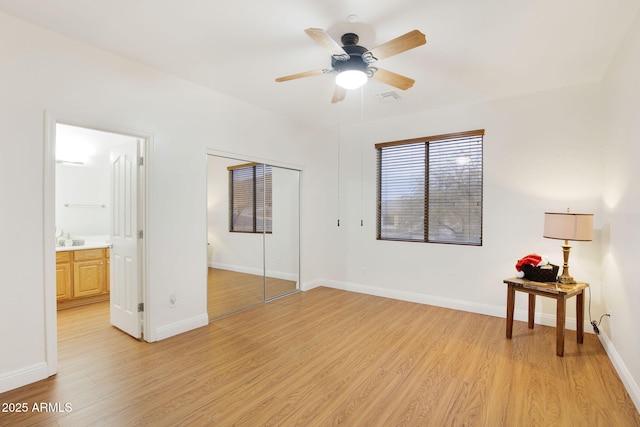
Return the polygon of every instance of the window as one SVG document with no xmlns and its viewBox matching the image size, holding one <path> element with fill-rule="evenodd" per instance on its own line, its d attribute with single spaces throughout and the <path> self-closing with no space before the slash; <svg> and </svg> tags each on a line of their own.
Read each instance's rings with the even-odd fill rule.
<svg viewBox="0 0 640 427">
<path fill-rule="evenodd" d="M 235 232 L 262 233 L 271 233 L 272 229 L 272 173 L 271 166 L 255 163 L 246 164 L 228 167 L 229 173 L 229 209 L 230 231 Z"/>
<path fill-rule="evenodd" d="M 377 156 L 377 240 L 390 240 L 459 244 L 466 245 L 482 245 L 482 207 L 483 169 L 482 146 L 484 130 L 466 132 L 376 144 Z"/>
</svg>

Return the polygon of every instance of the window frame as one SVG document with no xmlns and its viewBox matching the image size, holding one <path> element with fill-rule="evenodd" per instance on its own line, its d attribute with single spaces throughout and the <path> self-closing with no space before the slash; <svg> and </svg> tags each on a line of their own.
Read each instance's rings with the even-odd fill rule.
<svg viewBox="0 0 640 427">
<path fill-rule="evenodd" d="M 271 166 L 263 163 L 251 162 L 227 167 L 229 175 L 229 232 L 236 233 L 263 234 L 272 234 L 273 221 L 272 216 L 273 209 L 272 208 L 272 171 Z M 236 196 L 236 189 L 235 185 L 241 181 L 234 178 L 234 174 L 238 171 L 251 169 L 250 194 L 244 196 L 250 203 L 251 229 L 239 229 L 234 219 L 236 216 L 234 211 Z M 259 220 L 260 217 L 258 213 L 261 206 L 257 196 L 260 184 L 263 186 L 262 225 Z M 262 167 L 263 171 L 262 177 L 258 176 L 258 168 Z"/>
<path fill-rule="evenodd" d="M 383 241 L 400 241 L 426 243 L 452 244 L 467 246 L 483 246 L 483 198 L 484 178 L 483 174 L 484 160 L 483 148 L 484 144 L 484 129 L 469 131 L 443 134 L 375 144 L 376 154 L 376 239 Z M 467 202 L 470 207 L 476 202 L 479 212 L 469 215 L 469 222 L 465 226 L 470 227 L 475 226 L 474 239 L 470 232 L 465 240 L 458 237 L 449 239 L 430 236 L 429 222 L 435 220 L 429 216 L 437 215 L 435 206 L 430 210 L 430 198 L 435 196 L 429 185 L 431 171 L 436 163 L 432 161 L 429 155 L 431 144 L 434 144 L 432 152 L 438 143 L 455 144 L 456 140 L 462 145 L 479 142 L 479 147 L 472 152 L 480 163 L 471 169 L 476 174 L 469 178 L 469 184 L 474 180 L 476 185 Z M 404 219 L 411 220 L 422 226 L 421 233 L 423 237 L 417 237 L 420 233 L 411 235 L 411 231 L 406 232 L 404 237 L 393 237 L 389 234 L 385 235 L 385 218 L 389 214 L 382 209 L 390 207 L 383 199 L 383 186 L 387 188 L 394 185 L 389 183 L 392 178 L 383 183 L 383 167 L 388 168 L 385 173 L 392 173 L 402 170 L 402 165 L 411 166 L 409 162 L 400 163 L 401 166 L 388 166 L 396 160 L 388 155 L 399 154 L 399 149 L 394 153 L 392 148 L 405 148 L 410 151 L 413 146 L 419 149 L 424 146 L 424 160 L 423 171 L 418 167 L 413 169 L 419 178 L 424 180 L 419 188 L 423 193 L 417 193 L 417 198 L 413 196 L 413 202 L 400 202 L 399 207 L 413 209 L 408 215 L 399 215 Z M 414 156 L 405 158 L 418 161 L 414 164 L 419 164 L 423 158 Z M 396 187 L 396 198 L 400 191 L 406 191 L 404 187 Z M 453 209 L 453 215 L 459 214 L 463 209 Z M 454 154 L 449 157 L 439 157 L 453 161 Z M 392 149 L 386 152 L 388 158 L 384 157 L 386 147 Z M 440 166 L 439 171 L 446 170 Z M 473 197 L 478 198 L 474 203 Z M 385 159 L 387 163 L 383 165 Z"/>
</svg>

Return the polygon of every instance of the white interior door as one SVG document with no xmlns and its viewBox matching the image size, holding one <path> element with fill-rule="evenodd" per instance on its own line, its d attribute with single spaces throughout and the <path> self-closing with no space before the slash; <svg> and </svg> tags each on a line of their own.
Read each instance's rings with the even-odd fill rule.
<svg viewBox="0 0 640 427">
<path fill-rule="evenodd" d="M 111 324 L 136 338 L 140 338 L 142 331 L 142 314 L 139 310 L 139 305 L 141 301 L 139 236 L 138 221 L 138 195 L 139 165 L 138 156 L 140 141 L 132 140 L 112 149 L 110 154 L 111 182 L 111 238 L 112 246 L 110 258 L 110 312 Z"/>
</svg>

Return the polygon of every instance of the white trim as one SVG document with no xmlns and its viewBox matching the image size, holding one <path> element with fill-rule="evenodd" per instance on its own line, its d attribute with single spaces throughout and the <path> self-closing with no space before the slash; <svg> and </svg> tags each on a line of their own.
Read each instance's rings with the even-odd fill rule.
<svg viewBox="0 0 640 427">
<path fill-rule="evenodd" d="M 552 327 L 556 327 L 556 316 L 549 314 L 544 314 L 536 312 L 534 320 L 535 324 L 539 324 Z M 577 319 L 568 317 L 565 321 L 565 329 L 570 330 L 577 330 Z M 514 319 L 524 321 L 528 321 L 528 314 L 527 310 L 516 310 L 516 312 L 520 312 L 521 316 L 514 316 Z M 584 322 L 583 329 L 585 333 L 594 333 L 591 325 L 586 319 Z"/>
<path fill-rule="evenodd" d="M 119 128 L 110 124 L 90 123 L 83 121 L 68 120 L 49 110 L 45 110 L 44 114 L 43 197 L 43 261 L 44 280 L 45 354 L 47 371 L 49 376 L 56 374 L 58 362 L 57 345 L 57 314 L 55 272 L 55 206 L 55 147 L 56 127 L 58 123 L 129 136 L 143 140 L 143 154 L 145 158 L 143 172 L 144 186 L 142 198 L 144 213 L 141 219 L 140 227 L 145 230 L 142 251 L 143 255 L 142 282 L 145 310 L 143 325 L 143 332 L 145 341 L 155 341 L 154 334 L 150 333 L 151 318 L 149 285 L 147 280 L 148 276 L 148 264 L 149 239 L 152 234 L 149 229 L 148 212 L 149 199 L 148 182 L 152 138 L 151 134 L 134 130 Z"/>
<path fill-rule="evenodd" d="M 303 189 L 305 174 L 303 170 L 300 170 L 298 177 L 298 228 L 297 232 L 298 238 L 298 274 L 296 286 L 297 289 L 300 289 L 300 285 L 302 282 L 303 276 L 303 272 L 302 267 L 304 262 L 303 257 L 302 249 L 303 243 L 302 233 L 303 227 L 303 220 L 305 212 L 303 210 L 304 202 L 303 198 L 305 193 Z"/>
<path fill-rule="evenodd" d="M 637 410 L 640 411 L 640 385 L 635 380 L 633 376 L 620 356 L 608 336 L 603 332 L 600 333 L 599 338 L 607 354 L 623 383 L 626 389 L 635 405 Z"/>
<path fill-rule="evenodd" d="M 228 152 L 209 148 L 206 149 L 206 154 L 221 157 L 240 160 L 250 162 L 263 163 L 269 165 L 287 169 L 291 169 L 300 171 L 304 171 L 304 167 L 300 165 L 292 164 L 254 156 L 237 153 Z"/>
<path fill-rule="evenodd" d="M 388 298 L 405 301 L 425 304 L 479 314 L 487 315 L 495 317 L 506 318 L 506 307 L 475 303 L 468 301 L 438 297 L 410 292 L 381 288 L 353 283 L 325 280 L 320 279 L 302 284 L 302 290 L 309 290 L 321 286 Z M 546 314 L 536 313 L 535 318 L 535 323 L 553 327 L 557 326 L 555 316 Z M 528 322 L 528 309 L 514 309 L 514 319 L 519 321 Z M 565 324 L 565 328 L 569 330 L 576 330 L 576 318 L 567 318 Z M 585 322 L 585 332 L 589 332 L 588 323 Z"/>
<path fill-rule="evenodd" d="M 298 276 L 294 273 L 277 271 L 273 270 L 267 270 L 265 271 L 261 268 L 248 267 L 214 262 L 208 263 L 208 267 L 213 268 L 249 274 L 260 276 L 266 275 L 268 277 L 292 281 L 298 281 Z"/>
<path fill-rule="evenodd" d="M 55 248 L 55 156 L 56 118 L 51 112 L 45 110 L 44 115 L 43 191 L 43 283 L 45 343 L 45 358 L 48 376 L 56 375 L 57 371 L 58 360 L 57 355 L 57 306 L 55 265 L 56 261 Z"/>
<path fill-rule="evenodd" d="M 302 275 L 302 245 L 303 191 L 304 166 L 282 162 L 239 153 L 235 153 L 209 148 L 205 150 L 206 155 L 204 165 L 207 178 L 207 185 L 205 185 L 205 200 L 208 200 L 208 156 L 214 156 L 250 162 L 262 163 L 281 168 L 299 171 L 298 190 L 298 269 L 297 276 L 293 273 L 289 273 L 273 271 L 264 271 L 261 269 L 211 262 L 209 262 L 208 252 L 209 248 L 208 235 L 208 204 L 205 202 L 204 219 L 206 232 L 203 241 L 203 245 L 206 251 L 207 267 L 219 268 L 251 274 L 261 275 L 265 275 L 282 279 L 296 281 L 296 288 L 299 289 Z M 263 238 L 263 261 L 264 263 L 265 240 Z"/>
<path fill-rule="evenodd" d="M 155 336 L 158 341 L 198 328 L 209 325 L 209 316 L 205 313 L 197 316 L 167 325 L 156 328 L 155 332 Z"/>
<path fill-rule="evenodd" d="M 12 371 L 4 373 L 0 378 L 0 393 L 15 389 L 34 382 L 39 381 L 48 377 L 50 369 L 46 362 L 39 363 Z"/>
<path fill-rule="evenodd" d="M 138 179 L 138 198 L 138 202 L 142 204 L 139 207 L 139 227 L 143 232 L 144 238 L 140 241 L 142 258 L 139 262 L 141 270 L 141 288 L 142 296 L 141 298 L 145 308 L 142 323 L 142 327 L 143 339 L 147 342 L 152 342 L 156 341 L 155 335 L 151 331 L 151 320 L 152 316 L 149 279 L 149 249 L 151 246 L 150 242 L 154 235 L 149 228 L 150 221 L 148 216 L 149 208 L 149 172 L 152 167 L 153 162 L 151 157 L 153 142 L 153 136 L 150 134 L 141 135 L 133 135 L 141 139 L 141 143 L 140 156 L 143 157 L 143 164 Z"/>
<path fill-rule="evenodd" d="M 263 276 L 264 272 L 262 268 L 250 267 L 228 264 L 219 263 L 215 262 L 208 263 L 208 267 L 231 271 L 248 274 Z"/>
<path fill-rule="evenodd" d="M 301 282 L 301 285 L 300 290 L 303 291 L 308 291 L 318 287 L 325 286 L 324 283 L 325 283 L 329 280 L 318 279 L 307 282 Z"/>
</svg>

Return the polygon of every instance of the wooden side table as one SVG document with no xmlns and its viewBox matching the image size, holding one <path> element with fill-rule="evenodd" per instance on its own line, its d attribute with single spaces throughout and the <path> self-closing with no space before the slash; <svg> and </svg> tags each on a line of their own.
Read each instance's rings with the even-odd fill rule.
<svg viewBox="0 0 640 427">
<path fill-rule="evenodd" d="M 528 325 L 529 329 L 534 329 L 535 301 L 536 295 L 547 297 L 555 299 L 557 304 L 556 317 L 556 355 L 562 357 L 564 353 L 565 324 L 566 314 L 566 300 L 571 297 L 576 296 L 577 342 L 583 344 L 584 332 L 584 291 L 589 285 L 585 283 L 567 284 L 563 284 L 552 282 L 546 283 L 530 281 L 525 279 L 513 278 L 503 280 L 504 283 L 508 285 L 507 296 L 506 338 L 511 340 L 512 336 L 515 298 L 515 291 L 525 292 L 529 294 L 528 314 Z"/>
</svg>

